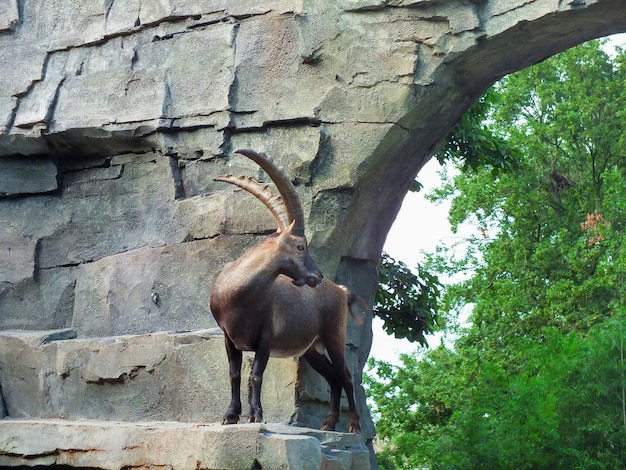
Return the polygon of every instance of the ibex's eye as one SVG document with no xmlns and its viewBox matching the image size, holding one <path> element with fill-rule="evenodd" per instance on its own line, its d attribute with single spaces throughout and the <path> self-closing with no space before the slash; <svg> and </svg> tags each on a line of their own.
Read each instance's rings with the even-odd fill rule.
<svg viewBox="0 0 626 470">
<path fill-rule="evenodd" d="M 301 244 L 297 246 L 298 251 L 302 251 L 301 252 L 305 251 L 305 249 L 304 245 Z"/>
</svg>

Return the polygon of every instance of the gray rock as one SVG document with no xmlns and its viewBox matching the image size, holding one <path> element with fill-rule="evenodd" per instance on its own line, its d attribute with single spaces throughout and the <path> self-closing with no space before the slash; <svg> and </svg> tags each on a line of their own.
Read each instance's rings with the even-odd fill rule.
<svg viewBox="0 0 626 470">
<path fill-rule="evenodd" d="M 37 273 L 37 278 L 21 279 L 16 283 L 8 282 L 0 283 L 0 312 L 5 314 L 0 316 L 0 325 L 2 329 L 53 329 L 67 327 L 71 325 L 75 294 L 76 278 L 76 269 L 58 268 L 41 271 Z"/>
<path fill-rule="evenodd" d="M 368 452 L 355 436 L 283 426 L 256 424 L 234 425 L 229 426 L 168 422 L 149 422 L 139 423 L 92 421 L 36 420 L 5 420 L 0 422 L 0 465 L 32 467 L 45 466 L 64 466 L 116 470 L 120 468 L 140 468 L 161 466 L 176 470 L 186 470 L 198 468 L 237 470 L 256 468 L 295 470 L 369 470 L 369 461 L 362 459 Z"/>
<path fill-rule="evenodd" d="M 18 158 L 0 159 L 0 173 L 3 177 L 0 181 L 0 196 L 13 196 L 21 194 L 33 194 L 44 193 L 57 190 L 58 186 L 56 165 L 48 159 Z"/>
<path fill-rule="evenodd" d="M 19 22 L 18 4 L 17 0 L 9 0 L 7 1 L 3 1 L 0 5 L 0 31 L 10 31 L 14 29 Z"/>
<path fill-rule="evenodd" d="M 8 416 L 8 415 L 2 392 L 1 385 L 0 388 L 0 419 L 3 419 Z"/>
<path fill-rule="evenodd" d="M 40 331 L 7 330 L 0 332 L 0 383 L 8 416 L 12 418 L 57 418 L 122 420 L 126 421 L 171 420 L 190 422 L 220 422 L 230 400 L 228 368 L 221 330 L 215 328 L 185 333 L 172 333 L 162 332 L 143 335 L 80 339 L 63 339 L 75 336 L 76 330 Z M 298 363 L 292 359 L 273 359 L 268 366 L 264 382 L 264 413 L 267 421 L 288 423 L 294 411 L 294 384 Z M 242 374 L 247 378 L 251 369 L 251 357 L 247 353 Z"/>
</svg>

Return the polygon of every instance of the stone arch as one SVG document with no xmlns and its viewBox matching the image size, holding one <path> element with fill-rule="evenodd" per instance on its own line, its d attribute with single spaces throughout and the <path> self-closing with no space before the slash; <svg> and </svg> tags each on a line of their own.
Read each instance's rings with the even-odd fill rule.
<svg viewBox="0 0 626 470">
<path fill-rule="evenodd" d="M 362 283 L 360 292 L 374 294 L 366 288 L 375 284 L 377 280 L 373 271 L 388 231 L 415 176 L 436 150 L 451 127 L 485 90 L 503 76 L 537 63 L 553 55 L 588 40 L 624 31 L 626 22 L 623 9 L 614 4 L 615 11 L 619 11 L 620 20 L 616 21 L 596 4 L 583 11 L 580 4 L 571 4 L 561 10 L 550 10 L 557 5 L 547 6 L 539 15 L 535 5 L 531 2 L 520 9 L 528 8 L 534 17 L 520 21 L 516 15 L 503 25 L 497 15 L 487 18 L 471 40 L 466 37 L 453 38 L 464 44 L 464 50 L 441 61 L 436 54 L 423 60 L 436 62 L 430 65 L 421 64 L 416 68 L 415 79 L 418 83 L 424 76 L 433 81 L 424 85 L 415 106 L 393 123 L 388 132 L 377 142 L 377 146 L 360 163 L 361 174 L 351 193 L 350 203 L 342 202 L 346 213 L 339 213 L 334 235 L 325 234 L 324 244 L 327 248 L 341 246 L 336 252 L 345 254 L 339 261 L 338 278 L 345 276 L 353 286 Z M 487 2 L 475 8 L 483 13 L 491 10 Z M 427 230 L 428 221 L 421 221 L 425 226 L 416 226 L 416 231 Z M 326 215 L 329 209 L 322 203 L 319 213 Z M 361 344 L 368 350 L 368 339 L 361 338 Z M 345 194 L 345 188 L 340 188 L 338 199 Z M 361 354 L 359 364 L 364 364 L 366 357 Z M 498 33 L 482 35 L 487 29 Z"/>
<path fill-rule="evenodd" d="M 626 24 L 625 11 L 615 3 L 606 11 L 607 4 L 559 3 L 559 7 L 544 4 L 542 14 L 537 14 L 535 2 L 529 2 L 503 24 L 497 14 L 487 18 L 470 42 L 466 37 L 451 39 L 464 43 L 465 49 L 442 60 L 434 56 L 423 60 L 435 61 L 435 65 L 422 67 L 433 77 L 431 83 L 426 84 L 414 106 L 401 116 L 381 139 L 376 148 L 361 161 L 362 172 L 356 184 L 355 196 L 351 208 L 352 214 L 345 219 L 354 223 L 346 230 L 346 224 L 338 224 L 341 228 L 336 235 L 337 239 L 344 239 L 346 232 L 358 234 L 346 250 L 348 257 L 361 259 L 376 258 L 380 252 L 387 232 L 411 183 L 423 165 L 428 161 L 452 126 L 483 92 L 497 80 L 508 74 L 537 63 L 555 54 L 588 40 L 624 31 Z M 490 2 L 479 2 L 475 10 L 490 11 Z M 519 16 L 526 8 L 530 17 L 522 20 Z M 422 77 L 418 67 L 416 81 Z M 498 34 L 483 34 L 491 30 Z"/>
</svg>

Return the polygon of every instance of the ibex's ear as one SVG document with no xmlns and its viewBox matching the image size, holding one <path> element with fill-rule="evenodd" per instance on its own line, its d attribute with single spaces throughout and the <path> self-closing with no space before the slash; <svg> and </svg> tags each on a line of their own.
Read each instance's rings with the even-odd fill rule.
<svg viewBox="0 0 626 470">
<path fill-rule="evenodd" d="M 292 233 L 296 223 L 296 220 L 293 220 L 286 229 L 285 232 L 289 234 L 291 234 Z"/>
<path fill-rule="evenodd" d="M 291 234 L 295 225 L 295 220 L 294 220 L 283 230 L 279 227 L 276 232 L 278 234 L 283 234 L 283 233 L 287 234 Z"/>
</svg>

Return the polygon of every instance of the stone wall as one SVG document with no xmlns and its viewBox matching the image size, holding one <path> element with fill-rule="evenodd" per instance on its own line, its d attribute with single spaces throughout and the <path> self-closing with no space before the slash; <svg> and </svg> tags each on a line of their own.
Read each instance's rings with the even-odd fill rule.
<svg viewBox="0 0 626 470">
<path fill-rule="evenodd" d="M 414 177 L 461 115 L 494 80 L 585 40 L 626 30 L 626 11 L 621 0 L 347 0 L 335 1 L 105 0 L 25 2 L 5 0 L 0 8 L 0 329 L 42 330 L 74 327 L 79 339 L 214 328 L 207 302 L 215 273 L 228 261 L 275 228 L 271 216 L 256 200 L 212 180 L 225 172 L 264 177 L 246 158 L 231 156 L 234 149 L 245 147 L 267 152 L 289 172 L 304 203 L 310 249 L 327 276 L 349 286 L 371 303 L 376 289 L 376 266 L 385 236 Z M 319 403 L 324 385 L 302 366 L 287 373 L 298 407 L 293 422 L 315 423 L 326 408 Z M 357 383 L 372 341 L 368 321 L 364 326 L 349 325 L 348 352 Z M 373 436 L 362 389 L 357 386 L 366 439 Z M 5 397 L 17 396 L 10 391 L 5 369 L 0 370 L 0 386 Z M 420 221 L 415 231 L 428 230 L 428 221 Z M 214 380 L 227 380 L 224 368 Z M 6 400 L 10 415 L 15 405 Z"/>
<path fill-rule="evenodd" d="M 252 163 L 231 156 L 233 148 L 248 147 L 265 151 L 284 166 L 295 182 L 305 205 L 311 249 L 328 276 L 350 284 L 369 300 L 374 294 L 376 261 L 388 229 L 413 178 L 460 115 L 493 80 L 583 40 L 624 29 L 624 13 L 619 0 L 573 1 L 396 1 L 357 0 L 337 2 L 144 1 L 140 0 L 19 2 L 8 0 L 0 11 L 0 142 L 0 244 L 0 307 L 2 328 L 56 328 L 74 325 L 81 335 L 94 336 L 213 326 L 205 304 L 215 271 L 275 226 L 263 207 L 211 178 L 227 172 L 260 175 Z"/>
</svg>

